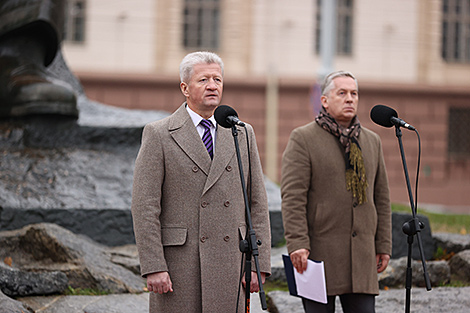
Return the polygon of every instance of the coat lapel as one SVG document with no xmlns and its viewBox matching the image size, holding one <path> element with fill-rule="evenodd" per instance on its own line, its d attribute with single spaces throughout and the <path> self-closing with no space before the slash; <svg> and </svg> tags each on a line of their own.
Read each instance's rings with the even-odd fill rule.
<svg viewBox="0 0 470 313">
<path fill-rule="evenodd" d="M 169 123 L 169 130 L 170 134 L 175 141 L 191 160 L 208 176 L 211 166 L 211 160 L 201 139 L 189 115 L 186 110 L 185 103 L 171 116 L 171 120 Z"/>
<path fill-rule="evenodd" d="M 235 146 L 231 129 L 224 128 L 218 125 L 214 158 L 212 161 L 212 165 L 210 168 L 209 175 L 206 181 L 204 189 L 203 194 L 209 190 L 217 181 L 224 172 L 227 166 L 232 158 L 236 157 L 235 152 Z M 244 132 L 239 129 L 238 139 L 244 136 Z"/>
</svg>

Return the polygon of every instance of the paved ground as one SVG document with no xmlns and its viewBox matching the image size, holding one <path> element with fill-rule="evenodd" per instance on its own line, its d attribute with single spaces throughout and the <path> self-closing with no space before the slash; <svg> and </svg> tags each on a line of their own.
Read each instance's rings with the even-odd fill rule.
<svg viewBox="0 0 470 313">
<path fill-rule="evenodd" d="M 433 288 L 430 292 L 423 288 L 413 288 L 411 292 L 411 299 L 410 308 L 412 313 L 438 313 L 443 312 L 462 313 L 466 313 L 470 312 L 470 287 L 460 288 Z M 405 289 L 395 289 L 393 290 L 381 291 L 380 295 L 376 298 L 376 313 L 386 313 L 405 312 Z M 277 311 L 273 310 L 269 312 L 286 313 L 304 313 L 300 299 L 295 297 L 290 296 L 287 292 L 272 291 L 269 296 Z M 343 313 L 338 298 L 336 304 L 336 312 Z M 254 308 L 250 311 L 255 313 L 266 312 L 261 310 L 256 311 Z"/>
<path fill-rule="evenodd" d="M 22 299 L 38 312 L 47 313 L 148 313 L 148 294 L 132 295 L 88 296 L 33 297 Z M 429 292 L 422 288 L 413 288 L 412 290 L 410 310 L 414 313 L 438 313 L 442 312 L 463 313 L 470 313 L 470 287 L 463 288 L 435 288 Z M 269 312 L 274 313 L 304 313 L 300 299 L 291 296 L 286 292 L 275 291 L 268 293 L 272 307 L 269 311 L 262 311 L 258 294 L 252 294 L 250 312 L 255 313 Z M 405 290 L 394 290 L 382 291 L 376 300 L 376 313 L 382 313 L 405 312 Z M 337 299 L 336 312 L 342 313 L 341 307 Z M 0 312 L 4 312 L 1 307 Z"/>
</svg>

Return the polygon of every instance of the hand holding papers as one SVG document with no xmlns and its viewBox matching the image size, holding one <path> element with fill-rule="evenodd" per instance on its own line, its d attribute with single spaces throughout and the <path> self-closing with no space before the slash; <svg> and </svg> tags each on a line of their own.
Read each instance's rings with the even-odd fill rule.
<svg viewBox="0 0 470 313">
<path fill-rule="evenodd" d="M 284 266 L 288 283 L 289 291 L 291 295 L 310 299 L 322 303 L 327 303 L 326 286 L 323 261 L 316 261 L 308 260 L 307 270 L 300 274 L 293 266 L 289 256 L 287 255 L 283 255 Z"/>
</svg>

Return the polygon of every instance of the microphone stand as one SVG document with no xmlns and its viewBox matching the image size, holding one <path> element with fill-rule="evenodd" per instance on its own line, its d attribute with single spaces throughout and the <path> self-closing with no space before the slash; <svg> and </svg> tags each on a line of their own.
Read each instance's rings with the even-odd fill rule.
<svg viewBox="0 0 470 313">
<path fill-rule="evenodd" d="M 413 238 L 416 234 L 421 259 L 423 267 L 424 279 L 427 291 L 431 291 L 431 282 L 427 271 L 420 232 L 424 228 L 424 224 L 418 220 L 414 203 L 408 172 L 404 151 L 402 140 L 402 133 L 399 125 L 395 125 L 396 132 L 396 136 L 398 139 L 401 155 L 406 182 L 407 186 L 412 214 L 412 219 L 404 224 L 402 228 L 403 232 L 408 235 L 407 241 L 408 245 L 407 267 L 406 274 L 406 285 L 405 283 L 406 293 L 405 312 L 410 313 L 412 278 L 412 250 Z"/>
<path fill-rule="evenodd" d="M 261 241 L 257 240 L 255 232 L 252 225 L 251 215 L 246 188 L 240 154 L 238 139 L 238 132 L 236 126 L 232 125 L 232 133 L 234 140 L 240 175 L 246 211 L 246 221 L 248 228 L 246 239 L 240 241 L 239 247 L 241 252 L 245 255 L 245 280 L 246 284 L 245 293 L 245 312 L 250 313 L 250 295 L 251 273 L 251 265 L 252 257 L 254 260 L 258 279 L 260 300 L 263 310 L 267 310 L 266 296 L 263 288 L 258 258 L 259 254 L 258 245 L 261 245 Z"/>
</svg>

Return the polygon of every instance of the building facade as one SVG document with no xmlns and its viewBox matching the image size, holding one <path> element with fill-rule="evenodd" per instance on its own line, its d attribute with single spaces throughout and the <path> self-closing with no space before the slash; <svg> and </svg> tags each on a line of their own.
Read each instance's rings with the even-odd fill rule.
<svg viewBox="0 0 470 313">
<path fill-rule="evenodd" d="M 62 43 L 64 55 L 70 67 L 81 80 L 88 97 L 107 104 L 131 108 L 173 111 L 184 100 L 179 90 L 179 62 L 189 51 L 210 50 L 219 54 L 225 62 L 225 89 L 223 102 L 234 107 L 242 119 L 254 124 L 265 173 L 276 182 L 280 179 L 280 159 L 292 129 L 312 120 L 318 105 L 315 92 L 315 84 L 322 66 L 320 51 L 322 0 L 298 0 L 289 2 L 278 0 L 139 0 L 133 1 L 69 0 L 66 42 Z M 408 197 L 395 132 L 375 125 L 370 121 L 369 113 L 374 104 L 383 103 L 396 109 L 401 117 L 418 128 L 422 143 L 418 202 L 465 207 L 470 205 L 470 35 L 470 0 L 397 0 L 392 3 L 384 0 L 337 0 L 334 69 L 350 70 L 360 82 L 360 119 L 363 124 L 382 135 L 393 201 L 407 203 Z M 405 133 L 403 138 L 413 186 L 417 154 L 417 138 Z"/>
</svg>

